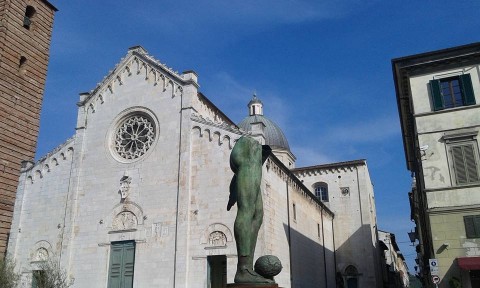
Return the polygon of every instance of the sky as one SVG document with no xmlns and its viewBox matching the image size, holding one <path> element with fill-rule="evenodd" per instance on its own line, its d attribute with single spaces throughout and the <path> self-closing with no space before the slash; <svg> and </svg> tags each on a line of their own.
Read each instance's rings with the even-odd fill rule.
<svg viewBox="0 0 480 288">
<path fill-rule="evenodd" d="M 444 1 L 310 0 L 174 1 L 144 0 L 133 1 L 119 0 L 49 0 L 59 9 L 55 17 L 36 159 L 40 158 L 75 134 L 78 94 L 92 90 L 127 53 L 129 47 L 141 45 L 153 56 L 176 71 L 195 70 L 199 76 L 200 91 L 237 124 L 248 114 L 246 106 L 255 91 L 264 104 L 264 114 L 282 128 L 297 159 L 297 167 L 366 158 L 374 188 L 379 229 L 394 233 L 412 274 L 416 255 L 407 234 L 415 225 L 410 219 L 408 196 L 411 186 L 411 176 L 406 166 L 393 81 L 391 59 L 429 51 L 478 42 L 480 0 Z"/>
</svg>

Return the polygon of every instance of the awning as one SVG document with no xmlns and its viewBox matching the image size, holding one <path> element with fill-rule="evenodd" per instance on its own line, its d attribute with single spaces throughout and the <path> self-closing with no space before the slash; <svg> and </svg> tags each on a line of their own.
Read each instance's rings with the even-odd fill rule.
<svg viewBox="0 0 480 288">
<path fill-rule="evenodd" d="M 458 265 L 461 269 L 468 270 L 480 270 L 480 257 L 458 257 L 457 260 Z"/>
</svg>

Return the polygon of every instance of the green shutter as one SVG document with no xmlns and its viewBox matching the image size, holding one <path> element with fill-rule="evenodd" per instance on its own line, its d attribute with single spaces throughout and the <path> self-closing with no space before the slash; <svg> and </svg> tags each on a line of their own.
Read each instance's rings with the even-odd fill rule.
<svg viewBox="0 0 480 288">
<path fill-rule="evenodd" d="M 465 229 L 467 238 L 475 238 L 475 231 L 474 216 L 464 216 Z"/>
<path fill-rule="evenodd" d="M 460 185 L 479 182 L 480 178 L 478 167 L 477 159 L 475 151 L 475 147 L 473 143 L 465 143 L 467 144 L 456 145 L 451 147 L 451 151 L 453 166 L 455 173 L 456 184 Z"/>
<path fill-rule="evenodd" d="M 124 247 L 123 268 L 124 266 L 123 273 L 123 283 L 124 281 L 122 288 L 133 288 L 134 267 L 135 253 L 135 249 L 134 242 L 128 242 Z"/>
<path fill-rule="evenodd" d="M 111 248 L 109 276 L 109 281 L 108 288 L 121 288 L 122 273 L 123 253 L 123 247 L 122 243 L 114 243 L 116 244 L 112 244 Z"/>
<path fill-rule="evenodd" d="M 109 276 L 108 288 L 132 288 L 133 286 L 134 267 L 135 251 L 135 243 L 131 241 L 128 242 L 112 243 L 111 248 Z"/>
<path fill-rule="evenodd" d="M 479 180 L 478 170 L 474 151 L 474 146 L 472 145 L 467 145 L 463 146 L 464 150 L 466 169 L 468 181 L 470 183 L 478 182 Z"/>
<path fill-rule="evenodd" d="M 464 103 L 464 105 L 472 105 L 476 104 L 473 89 L 471 78 L 470 74 L 464 74 L 459 77 L 460 81 L 460 86 L 461 86 Z"/>
<path fill-rule="evenodd" d="M 475 233 L 475 238 L 480 238 L 480 215 L 476 215 L 472 218 L 474 219 Z"/>
<path fill-rule="evenodd" d="M 432 80 L 428 83 L 430 83 L 431 93 L 432 96 L 433 106 L 434 111 L 440 110 L 444 109 L 443 99 L 440 87 L 440 81 L 438 80 Z"/>
<path fill-rule="evenodd" d="M 458 145 L 460 146 L 455 146 L 451 147 L 451 151 L 453 163 L 453 165 L 455 172 L 456 179 L 456 183 L 461 185 L 463 184 L 467 184 L 468 182 L 465 166 L 463 151 L 463 146 Z"/>
</svg>

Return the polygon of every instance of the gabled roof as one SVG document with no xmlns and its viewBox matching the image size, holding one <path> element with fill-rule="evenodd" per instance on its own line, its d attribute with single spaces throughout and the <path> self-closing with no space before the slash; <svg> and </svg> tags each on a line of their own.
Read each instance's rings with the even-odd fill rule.
<svg viewBox="0 0 480 288">
<path fill-rule="evenodd" d="M 80 102 L 76 104 L 79 106 L 83 106 L 87 104 L 96 96 L 106 90 L 112 91 L 113 83 L 116 82 L 122 83 L 121 75 L 124 71 L 130 74 L 136 69 L 136 73 L 142 73 L 139 71 L 146 67 L 146 73 L 145 77 L 146 81 L 150 77 L 154 77 L 155 86 L 160 79 L 164 80 L 164 89 L 170 85 L 173 85 L 172 93 L 182 92 L 182 86 L 186 84 L 195 84 L 198 88 L 198 83 L 190 77 L 185 77 L 186 75 L 194 72 L 190 71 L 180 74 L 150 55 L 148 53 L 142 46 L 134 46 L 129 49 L 125 57 L 123 57 L 120 61 L 103 79 L 96 87 L 89 92 L 81 93 L 82 97 Z"/>
</svg>

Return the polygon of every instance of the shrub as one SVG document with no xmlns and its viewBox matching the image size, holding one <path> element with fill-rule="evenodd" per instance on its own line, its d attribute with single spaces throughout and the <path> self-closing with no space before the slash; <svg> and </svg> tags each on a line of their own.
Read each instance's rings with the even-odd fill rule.
<svg viewBox="0 0 480 288">
<path fill-rule="evenodd" d="M 33 272 L 32 279 L 33 283 L 34 283 L 33 287 L 42 288 L 67 288 L 73 285 L 73 279 L 69 279 L 65 270 L 61 268 L 60 264 L 52 259 L 47 260 L 42 262 L 38 265 L 39 270 Z"/>
<path fill-rule="evenodd" d="M 15 272 L 15 264 L 13 260 L 9 257 L 7 256 L 3 258 L 0 255 L 0 287 L 5 288 L 15 288 L 19 282 L 20 278 L 20 275 Z"/>
</svg>

